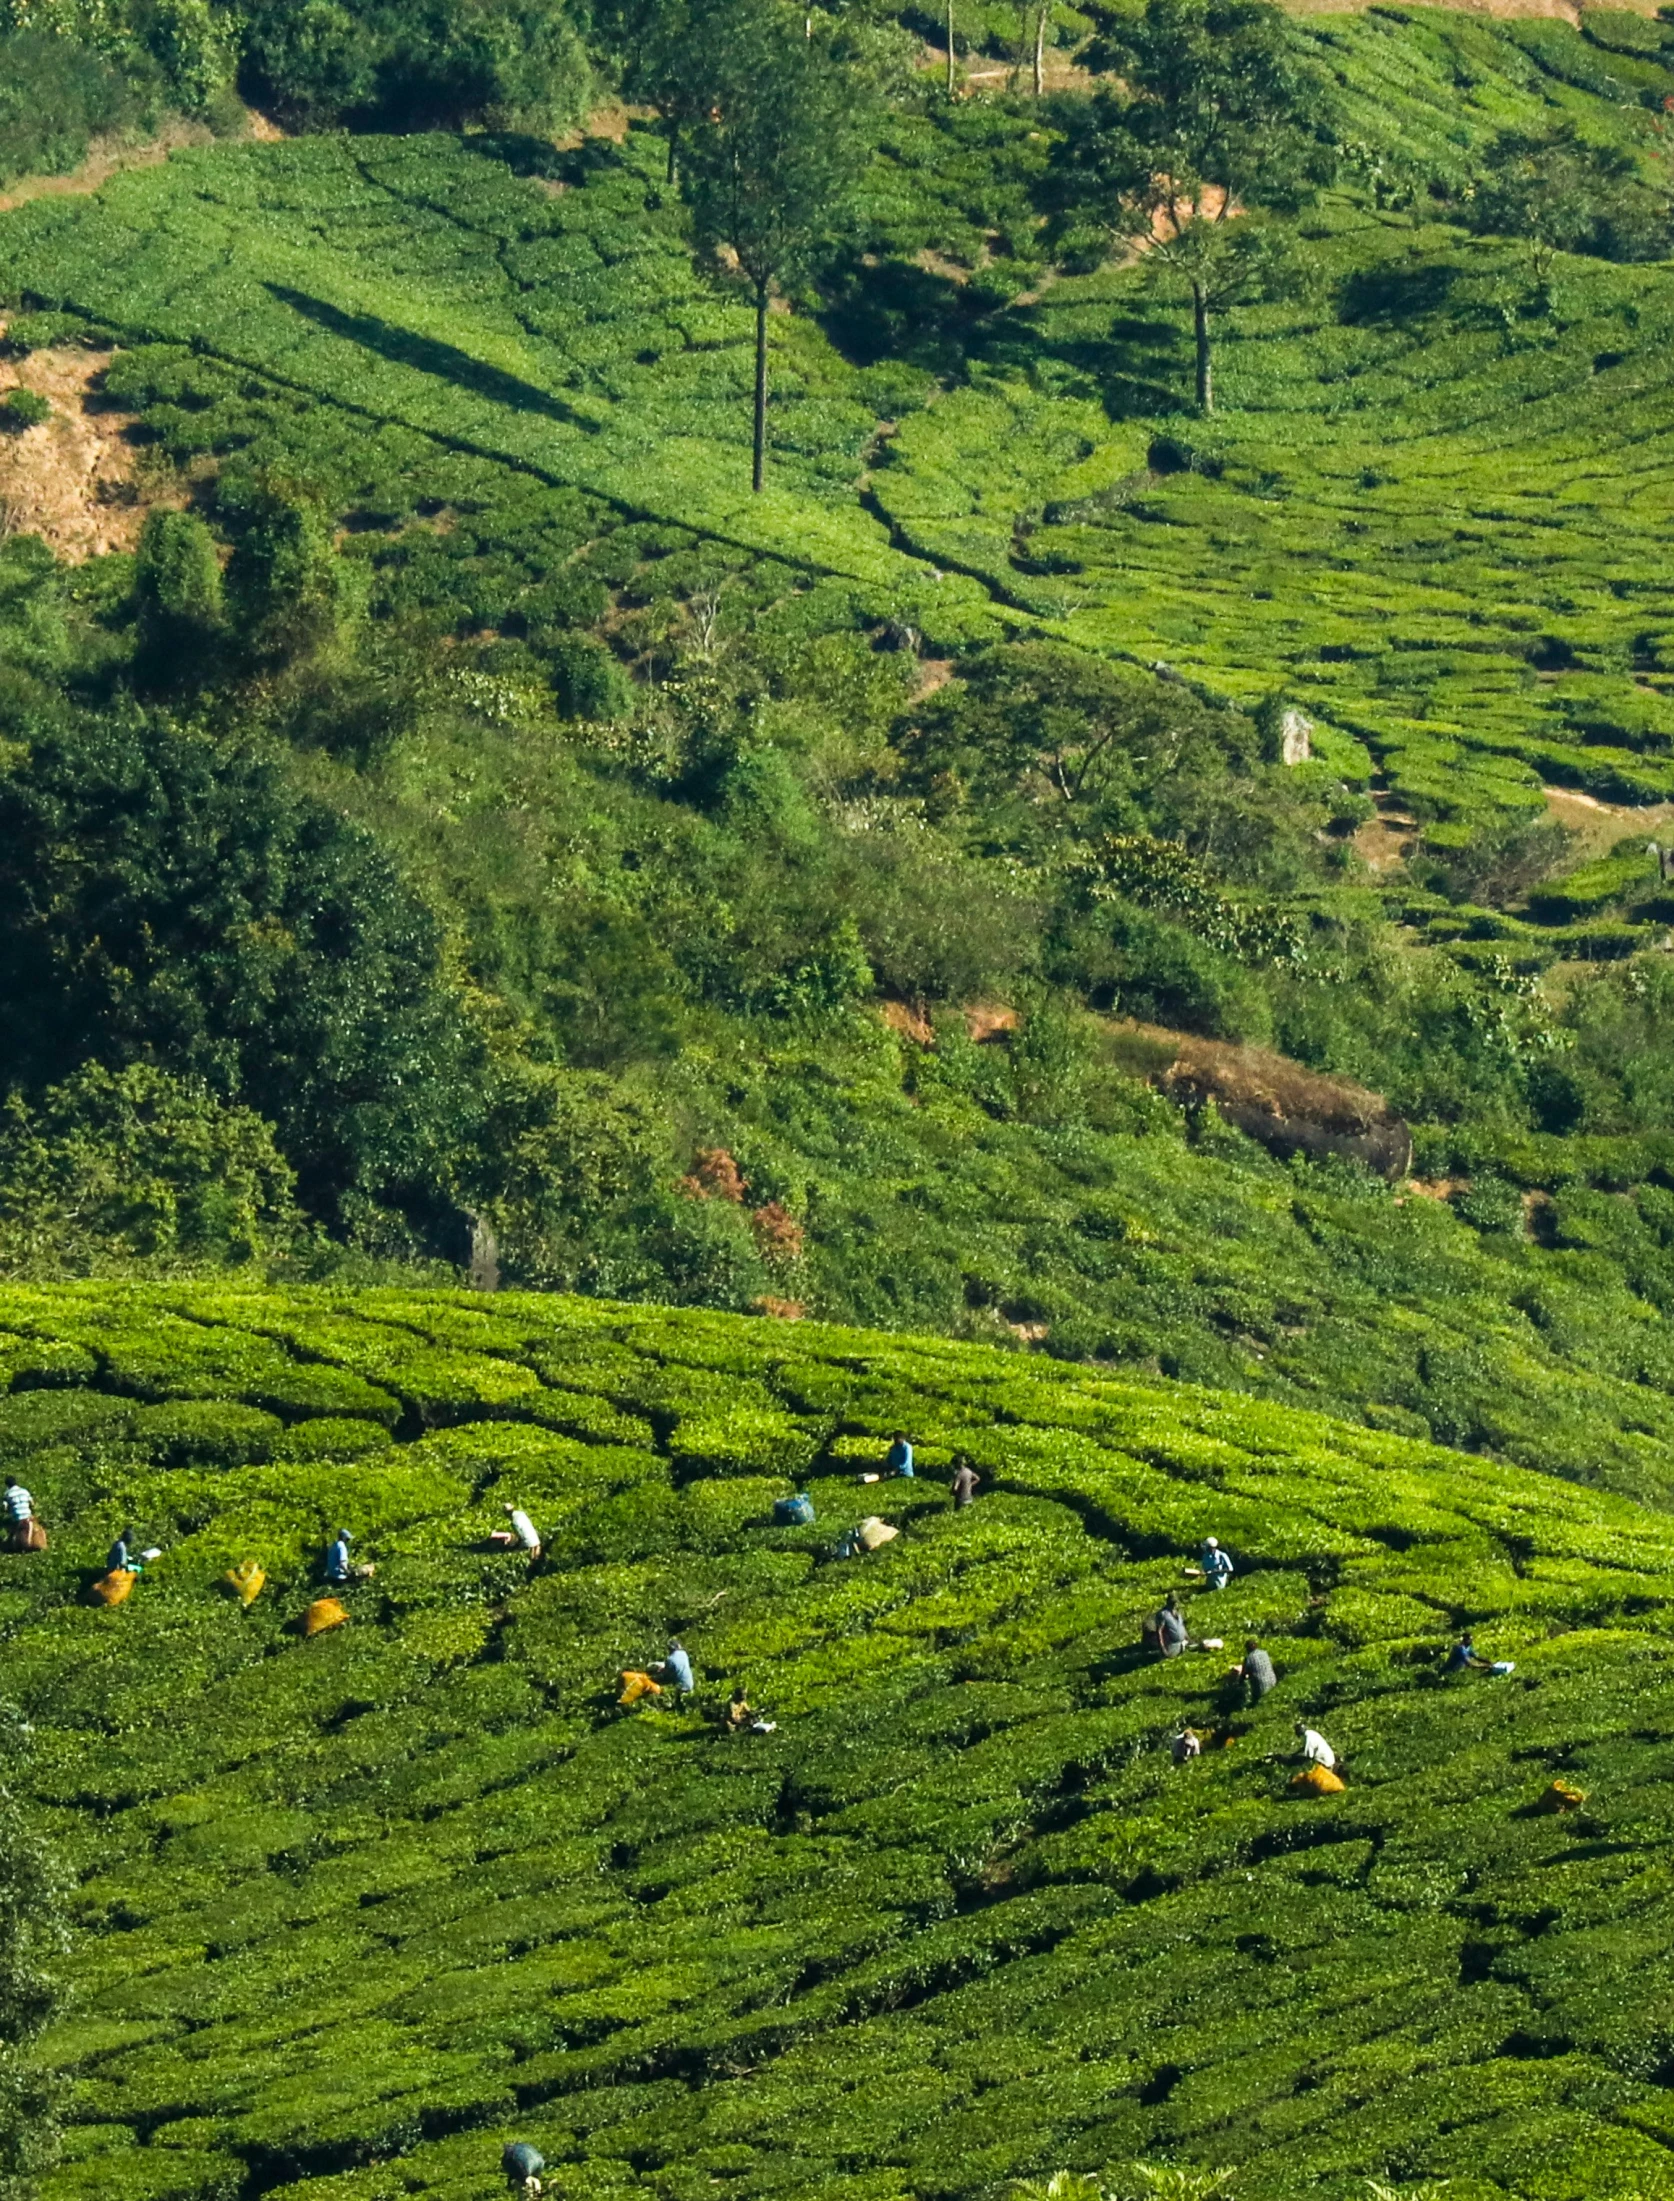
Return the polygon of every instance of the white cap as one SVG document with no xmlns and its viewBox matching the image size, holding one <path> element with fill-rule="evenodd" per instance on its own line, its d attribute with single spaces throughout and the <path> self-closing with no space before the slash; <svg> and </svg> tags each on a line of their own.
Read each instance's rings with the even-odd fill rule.
<svg viewBox="0 0 1674 2201">
<path fill-rule="evenodd" d="M 1208 1548 L 1218 1548 L 1218 1541 L 1212 1534 L 1206 1539 Z"/>
</svg>

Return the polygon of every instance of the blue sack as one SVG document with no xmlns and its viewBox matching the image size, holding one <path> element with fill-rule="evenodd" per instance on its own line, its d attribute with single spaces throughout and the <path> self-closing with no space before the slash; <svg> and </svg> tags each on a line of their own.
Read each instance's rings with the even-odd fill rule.
<svg viewBox="0 0 1674 2201">
<path fill-rule="evenodd" d="M 776 1526 L 809 1526 L 815 1521 L 815 1511 L 811 1500 L 804 1492 L 794 1496 L 781 1498 L 774 1502 L 773 1517 Z"/>
</svg>

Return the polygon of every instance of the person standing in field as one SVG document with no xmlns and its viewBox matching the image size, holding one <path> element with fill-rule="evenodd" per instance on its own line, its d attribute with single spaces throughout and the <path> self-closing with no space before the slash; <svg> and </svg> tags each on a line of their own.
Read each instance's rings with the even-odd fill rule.
<svg viewBox="0 0 1674 2201">
<path fill-rule="evenodd" d="M 915 1476 L 913 1447 L 904 1431 L 896 1431 L 886 1457 L 886 1470 L 890 1475 L 911 1479 Z"/>
<path fill-rule="evenodd" d="M 1208 1587 L 1215 1591 L 1223 1590 L 1233 1574 L 1234 1568 L 1229 1556 L 1220 1545 L 1217 1538 L 1211 1535 L 1206 1540 L 1201 1552 L 1200 1563 Z"/>
<path fill-rule="evenodd" d="M 972 1504 L 977 1486 L 981 1479 L 968 1461 L 961 1461 L 954 1474 L 951 1486 L 955 1509 L 962 1510 Z"/>
</svg>

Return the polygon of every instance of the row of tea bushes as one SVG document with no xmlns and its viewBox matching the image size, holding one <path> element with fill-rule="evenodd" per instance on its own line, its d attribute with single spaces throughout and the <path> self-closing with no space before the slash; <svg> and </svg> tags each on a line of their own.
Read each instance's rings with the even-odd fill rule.
<svg viewBox="0 0 1674 2201">
<path fill-rule="evenodd" d="M 1235 2166 L 1250 2201 L 1363 2192 L 1365 2178 L 1450 2177 L 1470 2201 L 1618 2201 L 1670 2193 L 1663 2087 L 1674 1569 L 1660 1517 L 1573 1485 L 1274 1405 L 937 1341 L 547 1298 L 87 1286 L 0 1291 L 0 1340 L 18 1372 L 0 1404 L 0 1463 L 24 1476 L 53 1532 L 48 1554 L 0 1557 L 5 1696 L 33 1730 L 12 1771 L 75 1874 L 74 2004 L 52 2040 L 71 2124 L 47 2201 L 121 2189 L 165 2201 L 492 2196 L 505 2139 L 532 2137 L 560 2194 L 952 2196 L 1053 2167 L 1153 2158 Z M 1233 1586 L 1189 1602 L 1198 1631 L 1270 1643 L 1281 1687 L 1252 1714 L 1225 1681 L 1228 1652 L 1146 1662 L 1137 1629 L 1211 1532 L 1234 1552 Z M 378 1572 L 348 1594 L 349 1624 L 309 1643 L 297 1632 L 325 1535 L 347 1525 Z M 693 1700 L 621 1712 L 616 1680 L 681 1633 L 700 1675 Z M 1345 1754 L 1347 1793 L 1313 1805 L 1286 1795 L 1292 1721 L 1305 1713 Z M 82 1599 L 111 1534 L 129 1522 L 164 1551 L 117 1612 Z M 387 1407 L 328 1413 L 274 1379 L 273 1355 L 377 1389 Z M 547 1536 L 540 1568 L 487 1544 L 507 1502 L 526 1503 Z M 1440 1653 L 1466 1621 L 1512 1677 L 1444 1679 Z M 837 1533 L 875 1510 L 902 1533 L 864 1561 L 832 1558 Z M 868 1483 L 896 1425 L 919 1442 L 919 1478 Z M 728 1737 L 717 1715 L 741 1680 L 774 1731 Z M 1234 1739 L 1177 1768 L 1166 1745 L 1181 1720 Z M 271 1579 L 248 1613 L 220 1585 L 249 1555 Z M 956 1514 L 943 1481 L 958 1456 L 984 1476 L 976 1507 Z M 772 1500 L 800 1484 L 816 1501 L 812 1528 L 775 1527 Z M 1567 1818 L 1534 1808 L 1557 1774 L 1587 1793 Z"/>
</svg>

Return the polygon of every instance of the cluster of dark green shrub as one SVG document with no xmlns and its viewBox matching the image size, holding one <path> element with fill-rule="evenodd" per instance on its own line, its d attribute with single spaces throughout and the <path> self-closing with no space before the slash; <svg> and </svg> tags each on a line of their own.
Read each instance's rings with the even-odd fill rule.
<svg viewBox="0 0 1674 2201">
<path fill-rule="evenodd" d="M 476 127 L 567 130 L 582 117 L 598 86 L 578 11 L 559 0 L 238 0 L 5 0 L 0 7 L 0 185 L 26 172 L 73 168 L 95 138 L 119 140 L 154 128 L 169 115 L 188 118 L 224 136 L 246 128 L 244 100 L 253 100 L 287 128 L 399 129 Z"/>
<path fill-rule="evenodd" d="M 1616 1499 L 1264 1402 L 1143 1384 L 973 1347 L 528 1296 L 88 1286 L 0 1291 L 0 1466 L 26 1483 L 52 1537 L 45 1555 L 0 1557 L 8 1779 L 60 1856 L 70 1885 L 72 1999 L 44 2042 L 65 2132 L 45 2196 L 488 2201 L 506 2140 L 532 2140 L 558 2194 L 966 2196 L 1054 2167 L 1235 2166 L 1238 2201 L 1445 2179 L 1467 2201 L 1638 2201 L 1666 2195 L 1671 1563 L 1659 1519 Z M 1141 1655 L 1140 1626 L 1211 1533 L 1236 1559 L 1227 1591 L 1186 1596 L 1193 1631 L 1227 1643 L 1165 1664 Z M 324 1541 L 344 1528 L 374 1568 L 336 1632 L 302 1639 Z M 619 1676 L 661 1656 L 676 1633 L 696 1663 L 694 1697 L 623 1713 Z M 1287 1793 L 1299 1717 L 1342 1752 L 1347 1792 L 1321 1803 Z M 120 1530 L 162 1551 L 118 1611 L 93 1608 L 84 1590 Z M 1225 1678 L 1248 1633 L 1268 1643 L 1279 1688 L 1253 1712 Z M 539 1570 L 488 1544 L 509 1503 L 528 1508 L 546 1544 Z M 859 1485 L 900 1425 L 916 1436 L 918 1479 Z M 841 1531 L 878 1512 L 902 1534 L 862 1561 L 830 1556 Z M 1443 1653 L 1463 1625 L 1511 1676 L 1444 1675 Z M 774 1732 L 728 1735 L 720 1715 L 740 1683 Z M 960 1458 L 984 1477 L 975 1507 L 955 1514 L 944 1485 Z M 245 1612 L 223 1576 L 251 1558 L 269 1579 Z M 815 1525 L 774 1527 L 773 1501 L 805 1487 Z M 1195 1765 L 1170 1760 L 1180 1724 L 1217 1738 Z M 1537 1808 L 1555 1777 L 1586 1799 L 1567 1816 Z"/>
</svg>

